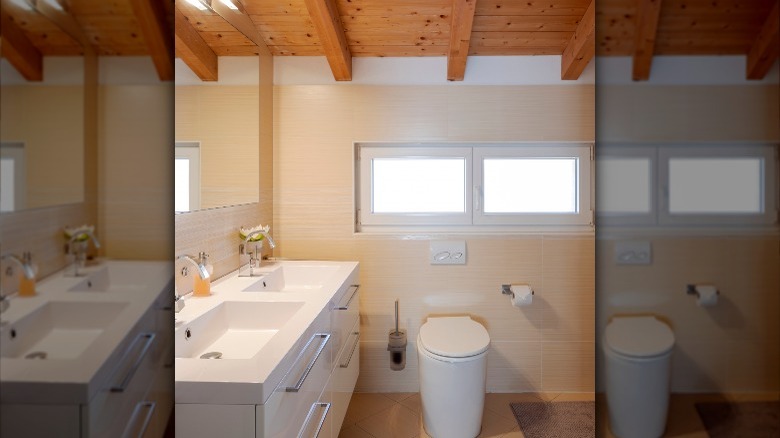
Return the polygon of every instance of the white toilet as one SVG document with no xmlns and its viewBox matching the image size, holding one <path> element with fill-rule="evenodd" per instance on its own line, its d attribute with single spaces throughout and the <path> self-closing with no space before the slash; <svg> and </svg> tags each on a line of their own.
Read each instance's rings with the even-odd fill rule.
<svg viewBox="0 0 780 438">
<path fill-rule="evenodd" d="M 606 358 L 606 392 L 610 426 L 614 435 L 620 438 L 658 438 L 664 433 L 666 422 L 669 396 L 671 357 L 675 339 L 672 331 L 666 324 L 651 316 L 635 316 L 633 317 L 615 317 L 607 326 L 603 340 L 603 348 Z"/>
<path fill-rule="evenodd" d="M 474 438 L 480 433 L 485 393 L 486 369 L 486 360 L 490 339 L 487 331 L 484 327 L 467 316 L 461 317 L 431 317 L 421 326 L 417 340 L 418 362 L 424 428 L 432 438 Z"/>
</svg>

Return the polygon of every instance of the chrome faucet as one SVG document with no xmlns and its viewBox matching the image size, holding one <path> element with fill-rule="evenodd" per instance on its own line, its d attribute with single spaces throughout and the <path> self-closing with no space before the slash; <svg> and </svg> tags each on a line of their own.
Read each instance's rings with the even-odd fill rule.
<svg viewBox="0 0 780 438">
<path fill-rule="evenodd" d="M 16 265 L 20 270 L 23 276 L 29 280 L 35 279 L 35 270 L 32 263 L 31 254 L 28 252 L 24 252 L 21 258 L 15 255 L 9 254 L 3 255 L 0 259 L 5 266 L 2 270 L 2 284 L 5 290 L 0 291 L 0 295 L 2 299 L 7 300 L 9 295 L 18 292 L 19 283 L 11 281 L 16 278 L 16 272 L 13 265 Z M 9 301 L 4 301 L 0 306 L 3 310 L 7 309 L 9 305 Z M 16 284 L 16 288 L 9 288 L 8 284 Z M 9 266 L 7 262 L 11 262 Z"/>
<path fill-rule="evenodd" d="M 210 278 L 210 274 L 208 270 L 207 263 L 208 255 L 204 252 L 199 252 L 198 257 L 187 255 L 181 255 L 177 257 L 177 261 L 180 260 L 184 261 L 194 266 L 199 277 L 203 280 Z M 175 312 L 178 313 L 184 308 L 185 304 L 183 297 L 187 292 L 180 295 L 175 286 L 174 291 L 174 302 Z M 177 274 L 185 278 L 189 276 L 189 270 L 188 266 L 184 266 Z"/>
<path fill-rule="evenodd" d="M 270 249 L 274 249 L 276 246 L 274 241 L 266 229 L 257 229 L 249 233 L 243 238 L 243 242 L 239 246 L 239 276 L 252 276 L 254 268 L 259 268 L 262 261 L 262 254 L 263 242 L 267 240 Z M 260 235 L 264 236 L 262 240 L 256 242 L 254 251 L 247 249 L 251 240 Z"/>
<path fill-rule="evenodd" d="M 69 275 L 77 277 L 83 275 L 79 270 L 85 266 L 87 248 L 89 240 L 93 241 L 93 246 L 97 249 L 101 246 L 99 241 L 91 229 L 91 227 L 84 227 L 71 231 L 68 243 L 66 246 L 66 254 L 73 256 L 73 272 Z M 82 238 L 86 235 L 86 239 Z M 65 275 L 68 275 L 67 270 Z"/>
</svg>

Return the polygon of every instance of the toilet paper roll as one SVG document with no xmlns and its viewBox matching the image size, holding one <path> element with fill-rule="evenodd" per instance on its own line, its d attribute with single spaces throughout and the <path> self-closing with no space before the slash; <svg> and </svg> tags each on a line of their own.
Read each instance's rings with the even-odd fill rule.
<svg viewBox="0 0 780 438">
<path fill-rule="evenodd" d="M 509 287 L 512 293 L 511 298 L 511 302 L 513 306 L 518 307 L 530 305 L 532 302 L 533 296 L 533 292 L 530 286 L 526 284 L 514 284 Z"/>
<path fill-rule="evenodd" d="M 697 301 L 698 306 L 703 307 L 711 307 L 716 305 L 718 301 L 718 291 L 714 286 L 710 285 L 696 285 L 695 288 L 698 296 Z"/>
</svg>

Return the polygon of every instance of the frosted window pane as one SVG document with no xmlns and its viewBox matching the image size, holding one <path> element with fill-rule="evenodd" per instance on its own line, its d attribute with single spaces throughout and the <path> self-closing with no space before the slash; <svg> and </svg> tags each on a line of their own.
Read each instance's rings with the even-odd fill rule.
<svg viewBox="0 0 780 438">
<path fill-rule="evenodd" d="M 602 213 L 649 213 L 651 209 L 651 163 L 649 158 L 600 158 L 596 160 L 597 190 L 597 210 Z"/>
<path fill-rule="evenodd" d="M 762 213 L 762 174 L 763 160 L 759 158 L 672 158 L 669 162 L 669 213 Z"/>
<path fill-rule="evenodd" d="M 504 158 L 500 159 L 484 159 L 484 213 L 577 213 L 577 158 L 546 158 L 542 159 L 526 158 Z"/>
<path fill-rule="evenodd" d="M 175 211 L 190 211 L 190 160 L 186 158 L 175 158 Z"/>
<path fill-rule="evenodd" d="M 374 158 L 372 162 L 372 212 L 378 213 L 465 213 L 465 172 L 466 160 L 459 158 L 436 159 L 432 158 Z"/>
<path fill-rule="evenodd" d="M 14 163 L 13 159 L 4 158 L 0 160 L 0 211 L 5 212 L 14 211 L 14 200 L 15 184 Z"/>
</svg>

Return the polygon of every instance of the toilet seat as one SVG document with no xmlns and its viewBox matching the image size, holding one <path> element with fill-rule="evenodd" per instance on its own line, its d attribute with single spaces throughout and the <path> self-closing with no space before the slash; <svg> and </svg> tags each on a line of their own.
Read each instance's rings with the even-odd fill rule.
<svg viewBox="0 0 780 438">
<path fill-rule="evenodd" d="M 635 316 L 631 317 L 616 317 L 607 325 L 604 337 L 605 345 L 614 353 L 631 358 L 648 358 L 666 355 L 672 350 L 675 341 L 673 332 L 666 324 L 651 316 Z"/>
<path fill-rule="evenodd" d="M 418 341 L 425 351 L 432 357 L 442 360 L 465 359 L 480 355 L 486 352 L 489 346 L 490 339 L 487 331 L 484 327 L 467 316 L 461 317 L 431 317 L 420 327 Z"/>
</svg>

